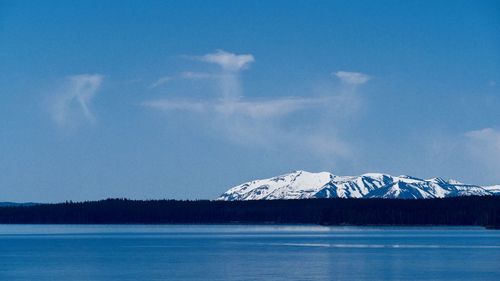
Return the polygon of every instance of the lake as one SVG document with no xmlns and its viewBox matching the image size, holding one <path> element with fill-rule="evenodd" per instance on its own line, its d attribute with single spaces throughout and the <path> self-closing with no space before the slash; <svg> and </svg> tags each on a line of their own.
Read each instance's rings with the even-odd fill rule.
<svg viewBox="0 0 500 281">
<path fill-rule="evenodd" d="M 218 226 L 188 225 L 0 225 L 0 280 L 182 280 L 421 280 L 500 280 L 500 231 L 468 227 L 350 227 L 222 225 Z"/>
</svg>

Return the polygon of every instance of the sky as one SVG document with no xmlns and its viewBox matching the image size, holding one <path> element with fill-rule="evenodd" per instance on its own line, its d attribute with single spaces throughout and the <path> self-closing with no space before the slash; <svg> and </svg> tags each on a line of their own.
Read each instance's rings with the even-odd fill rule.
<svg viewBox="0 0 500 281">
<path fill-rule="evenodd" d="M 92 200 L 113 197 L 140 199 L 213 199 L 234 185 L 254 179 L 271 177 L 297 170 L 328 171 L 338 175 L 356 175 L 373 172 L 429 178 L 437 176 L 480 185 L 500 184 L 500 3 L 496 1 L 10 1 L 0 0 L 0 201 L 45 202 Z"/>
</svg>

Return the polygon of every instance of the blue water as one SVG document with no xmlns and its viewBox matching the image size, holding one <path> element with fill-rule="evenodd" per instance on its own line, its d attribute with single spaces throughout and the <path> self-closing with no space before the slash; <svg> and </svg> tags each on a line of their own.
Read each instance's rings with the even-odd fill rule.
<svg viewBox="0 0 500 281">
<path fill-rule="evenodd" d="M 87 226 L 65 225 L 0 225 L 0 280 L 210 280 L 446 280 L 500 280 L 500 231 L 477 228 L 398 228 L 295 226 L 163 226 L 129 225 Z"/>
</svg>

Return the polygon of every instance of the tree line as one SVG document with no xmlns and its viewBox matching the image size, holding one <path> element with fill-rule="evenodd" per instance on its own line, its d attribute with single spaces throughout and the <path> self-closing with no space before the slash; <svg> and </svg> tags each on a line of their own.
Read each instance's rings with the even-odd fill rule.
<svg viewBox="0 0 500 281">
<path fill-rule="evenodd" d="M 334 225 L 462 225 L 500 227 L 500 196 L 472 196 L 451 198 L 410 200 L 398 199 L 323 199 L 239 201 L 179 200 L 148 200 L 110 199 L 94 201 L 0 207 L 0 223 L 5 224 L 224 224 L 231 223 L 254 224 L 311 224 Z"/>
</svg>

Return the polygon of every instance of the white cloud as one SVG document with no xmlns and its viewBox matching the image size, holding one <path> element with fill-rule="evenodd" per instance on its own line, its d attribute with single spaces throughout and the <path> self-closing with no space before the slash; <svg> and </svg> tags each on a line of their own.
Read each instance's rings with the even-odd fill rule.
<svg viewBox="0 0 500 281">
<path fill-rule="evenodd" d="M 164 84 L 169 82 L 169 81 L 173 80 L 173 77 L 169 76 L 164 76 L 162 77 L 161 77 L 149 86 L 149 89 L 153 89 Z"/>
<path fill-rule="evenodd" d="M 202 72 L 198 72 L 186 71 L 180 73 L 179 77 L 183 79 L 189 79 L 193 80 L 206 79 L 214 78 L 214 75 L 209 73 Z"/>
<path fill-rule="evenodd" d="M 409 170 L 420 171 L 420 174 L 426 174 L 430 177 L 436 176 L 452 178 L 467 183 L 482 185 L 487 185 L 500 184 L 500 128 L 481 128 L 473 130 L 458 132 L 451 132 L 441 129 L 437 130 L 433 129 L 424 131 L 419 130 L 415 132 L 412 138 L 412 153 L 400 154 L 404 157 L 399 165 L 403 167 L 407 166 Z M 417 160 L 414 155 L 418 155 Z"/>
<path fill-rule="evenodd" d="M 474 174 L 479 178 L 476 182 L 487 184 L 500 184 L 500 130 L 493 128 L 484 128 L 477 130 L 473 130 L 465 133 L 465 143 L 457 153 L 464 153 L 468 160 L 466 166 L 472 171 L 467 171 Z"/>
<path fill-rule="evenodd" d="M 157 100 L 144 102 L 140 105 L 147 107 L 152 108 L 169 111 L 176 110 L 181 111 L 202 112 L 208 108 L 207 104 L 200 102 L 189 100 L 179 100 L 163 99 Z"/>
<path fill-rule="evenodd" d="M 260 101 L 251 101 L 247 100 L 241 101 L 230 101 L 218 103 L 214 106 L 216 111 L 223 114 L 234 114 L 245 115 L 252 118 L 258 119 L 276 117 L 285 116 L 295 112 L 309 108 L 313 106 L 319 106 L 324 99 L 322 98 L 296 98 L 287 97 L 283 98 L 279 98 Z"/>
<path fill-rule="evenodd" d="M 218 76 L 210 73 L 200 72 L 184 71 L 186 72 L 182 72 L 177 75 L 173 76 L 165 76 L 161 77 L 154 82 L 147 88 L 152 89 L 153 89 L 165 84 L 166 84 L 174 80 L 196 80 L 209 79 L 217 77 Z"/>
<path fill-rule="evenodd" d="M 94 116 L 90 108 L 91 102 L 101 85 L 103 80 L 103 76 L 98 74 L 79 74 L 81 75 L 68 76 L 61 91 L 55 94 L 51 110 L 52 118 L 58 125 L 63 126 L 68 125 L 75 118 L 82 115 L 85 120 L 94 121 Z"/>
<path fill-rule="evenodd" d="M 344 83 L 352 85 L 360 85 L 365 83 L 371 79 L 369 75 L 358 72 L 338 71 L 334 73 L 333 74 L 337 77 Z"/>
<path fill-rule="evenodd" d="M 472 158 L 479 160 L 491 167 L 495 167 L 494 168 L 498 174 L 500 171 L 500 131 L 492 128 L 485 128 L 483 129 L 470 131 L 465 133 L 465 136 L 467 140 L 466 145 L 467 150 Z"/>
<path fill-rule="evenodd" d="M 197 57 L 194 57 L 198 60 L 209 63 L 213 63 L 218 65 L 227 71 L 237 72 L 241 70 L 246 69 L 249 65 L 255 61 L 253 55 L 249 54 L 240 54 L 240 55 L 232 53 L 227 52 L 223 50 L 217 50 L 216 52 Z"/>
<path fill-rule="evenodd" d="M 201 56 L 187 58 L 220 65 L 225 72 L 216 73 L 181 72 L 177 79 L 202 79 L 211 78 L 217 85 L 214 97 L 205 99 L 201 101 L 185 97 L 181 99 L 164 98 L 142 103 L 142 106 L 167 112 L 182 111 L 199 114 L 201 124 L 212 128 L 217 136 L 221 136 L 235 143 L 273 150 L 277 149 L 311 154 L 322 160 L 326 159 L 329 164 L 336 162 L 340 159 L 344 159 L 353 153 L 350 144 L 342 139 L 342 134 L 338 130 L 340 122 L 345 121 L 346 116 L 350 116 L 358 111 L 360 102 L 355 88 L 344 91 L 336 91 L 331 87 L 325 85 L 318 94 L 308 93 L 302 96 L 288 97 L 278 97 L 262 99 L 249 98 L 244 95 L 243 86 L 241 80 L 241 71 L 254 62 L 254 58 L 251 54 L 239 55 L 220 50 L 215 53 Z M 348 84 L 360 84 L 368 81 L 369 76 L 359 73 L 340 72 Z M 350 80 L 346 74 L 351 74 Z"/>
<path fill-rule="evenodd" d="M 500 131 L 496 130 L 492 128 L 485 128 L 483 129 L 477 130 L 473 130 L 465 133 L 465 136 L 472 140 L 477 141 L 486 142 L 493 145 L 493 146 L 498 148 L 500 152 Z"/>
<path fill-rule="evenodd" d="M 427 166 L 432 167 L 441 171 L 447 171 L 450 176 L 458 178 L 465 177 L 464 181 L 477 184 L 490 185 L 500 183 L 500 130 L 493 128 L 484 128 L 465 132 L 458 134 L 441 134 L 437 131 L 427 144 L 430 162 Z"/>
<path fill-rule="evenodd" d="M 196 112 L 203 112 L 213 114 L 219 114 L 227 116 L 244 116 L 253 119 L 264 119 L 275 118 L 288 115 L 292 113 L 314 107 L 321 106 L 326 99 L 317 97 L 319 98 L 282 98 L 256 101 L 252 101 L 247 99 L 243 101 L 239 101 L 216 99 L 203 102 L 190 99 L 161 99 L 143 102 L 142 106 L 164 110 L 180 110 Z"/>
</svg>

